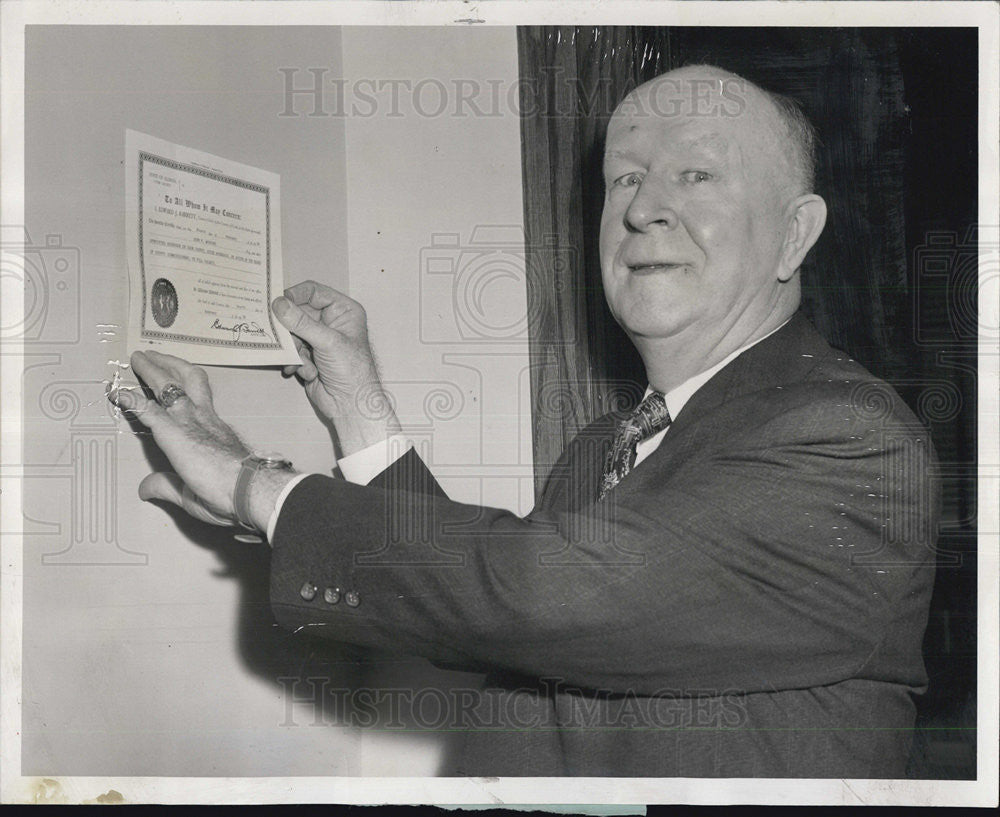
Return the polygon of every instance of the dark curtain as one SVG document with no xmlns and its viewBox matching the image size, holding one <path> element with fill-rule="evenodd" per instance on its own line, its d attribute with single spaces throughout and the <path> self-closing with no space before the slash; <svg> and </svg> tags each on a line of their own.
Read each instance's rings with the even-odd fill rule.
<svg viewBox="0 0 1000 817">
<path fill-rule="evenodd" d="M 612 318 L 604 300 L 598 256 L 598 238 L 603 196 L 602 162 L 605 125 L 618 102 L 632 87 L 670 68 L 666 29 L 561 27 L 519 29 L 518 40 L 521 75 L 521 103 L 530 344 L 534 414 L 534 449 L 538 488 L 567 442 L 589 421 L 622 402 L 633 401 L 645 388 L 642 364 L 628 339 Z M 561 262 L 556 272 L 547 261 L 555 247 Z"/>
<path fill-rule="evenodd" d="M 916 777 L 966 778 L 975 776 L 975 585 L 976 367 L 977 38 L 975 29 L 783 29 L 600 27 L 522 27 L 518 33 L 521 86 L 523 165 L 535 458 L 538 488 L 565 445 L 587 422 L 611 409 L 636 402 L 646 385 L 640 360 L 605 306 L 597 248 L 603 196 L 601 170 L 604 130 L 616 104 L 631 88 L 673 67 L 701 63 L 718 65 L 799 102 L 821 135 L 817 189 L 830 206 L 827 228 L 802 268 L 803 309 L 827 340 L 894 385 L 930 429 L 943 465 L 944 515 L 938 545 L 938 575 L 925 649 L 931 688 L 921 700 L 911 774 Z"/>
</svg>

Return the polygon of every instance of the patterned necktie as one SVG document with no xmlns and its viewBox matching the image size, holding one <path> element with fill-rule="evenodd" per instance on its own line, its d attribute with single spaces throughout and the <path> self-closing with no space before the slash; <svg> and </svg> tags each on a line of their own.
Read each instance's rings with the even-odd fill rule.
<svg viewBox="0 0 1000 817">
<path fill-rule="evenodd" d="M 665 402 L 664 395 L 658 392 L 651 392 L 629 416 L 618 424 L 615 438 L 607 458 L 598 501 L 603 500 L 609 491 L 615 487 L 631 470 L 636 460 L 638 443 L 652 436 L 669 425 L 671 418 Z"/>
</svg>

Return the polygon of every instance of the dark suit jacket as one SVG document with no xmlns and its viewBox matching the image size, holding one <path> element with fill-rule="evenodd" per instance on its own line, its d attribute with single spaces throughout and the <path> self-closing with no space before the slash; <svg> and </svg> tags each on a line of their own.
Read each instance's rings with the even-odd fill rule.
<svg viewBox="0 0 1000 817">
<path fill-rule="evenodd" d="M 420 655 L 446 665 L 489 672 L 485 692 L 454 699 L 448 728 L 468 729 L 457 773 L 481 775 L 903 777 L 915 712 L 912 699 L 927 683 L 920 650 L 931 594 L 938 507 L 935 456 L 927 433 L 891 388 L 824 341 L 805 318 L 797 314 L 785 327 L 734 359 L 691 397 L 658 447 L 601 504 L 594 501 L 615 417 L 601 418 L 572 441 L 548 480 L 541 500 L 528 517 L 449 501 L 412 451 L 366 487 L 317 475 L 304 480 L 285 500 L 273 541 L 271 598 L 278 622 L 335 640 Z M 356 591 L 358 606 L 323 601 L 325 587 Z M 311 601 L 299 592 L 308 581 L 319 587 Z"/>
</svg>

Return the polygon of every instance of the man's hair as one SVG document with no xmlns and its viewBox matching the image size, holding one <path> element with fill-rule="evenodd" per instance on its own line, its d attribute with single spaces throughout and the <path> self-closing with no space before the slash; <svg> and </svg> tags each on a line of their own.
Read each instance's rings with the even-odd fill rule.
<svg viewBox="0 0 1000 817">
<path fill-rule="evenodd" d="M 788 150 L 788 158 L 802 193 L 812 193 L 815 184 L 818 138 L 815 128 L 803 111 L 798 102 L 790 97 L 765 90 L 754 85 L 774 106 L 785 129 L 785 138 Z"/>
</svg>

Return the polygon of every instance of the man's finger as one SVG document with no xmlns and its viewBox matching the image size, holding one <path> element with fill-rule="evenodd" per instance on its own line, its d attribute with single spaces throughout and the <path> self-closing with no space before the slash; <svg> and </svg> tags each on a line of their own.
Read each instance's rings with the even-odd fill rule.
<svg viewBox="0 0 1000 817">
<path fill-rule="evenodd" d="M 304 382 L 309 382 L 313 380 L 318 376 L 318 372 L 312 363 L 307 362 L 297 366 L 287 366 L 283 368 L 283 374 L 290 376 L 296 375 Z"/>
<path fill-rule="evenodd" d="M 298 338 L 293 336 L 293 338 L 303 364 L 298 368 L 296 373 L 306 382 L 313 380 L 318 376 L 318 371 L 313 360 L 312 352 L 312 348 Z"/>
<path fill-rule="evenodd" d="M 296 304 L 308 316 L 314 320 L 322 322 L 323 310 L 307 304 Z"/>
<path fill-rule="evenodd" d="M 153 350 L 147 350 L 142 352 L 160 369 L 166 372 L 170 382 L 175 383 L 185 389 L 193 400 L 200 404 L 211 401 L 211 392 L 207 374 L 203 369 L 182 358 Z"/>
<path fill-rule="evenodd" d="M 106 393 L 109 401 L 124 411 L 129 411 L 147 427 L 151 426 L 162 414 L 164 410 L 154 401 L 149 400 L 142 392 L 141 388 L 129 386 L 117 386 L 113 388 L 109 385 Z"/>
<path fill-rule="evenodd" d="M 131 355 L 130 362 L 133 372 L 157 395 L 167 383 L 174 382 L 178 379 L 157 362 L 153 356 L 138 350 Z"/>
<path fill-rule="evenodd" d="M 313 305 L 307 302 L 300 303 L 292 299 L 288 299 L 293 301 L 308 317 L 320 323 L 327 324 L 324 318 L 324 309 Z M 336 309 L 343 309 L 347 307 L 347 302 L 346 298 L 342 300 L 337 300 L 327 305 L 327 309 L 331 308 Z M 272 310 L 277 302 L 277 298 L 272 304 Z"/>
<path fill-rule="evenodd" d="M 211 403 L 211 394 L 204 371 L 181 359 L 150 350 L 134 352 L 130 359 L 132 369 L 150 389 L 154 398 L 158 400 L 165 386 L 172 383 L 184 389 L 186 399 L 202 404 Z"/>
<path fill-rule="evenodd" d="M 278 298 L 274 301 L 273 310 L 275 315 L 279 320 L 289 331 L 314 347 L 323 347 L 329 344 L 331 329 L 309 316 L 295 303 L 287 298 Z"/>
<path fill-rule="evenodd" d="M 284 296 L 297 305 L 307 305 L 321 310 L 333 303 L 347 299 L 346 295 L 330 287 L 312 280 L 308 280 L 284 289 Z"/>
<path fill-rule="evenodd" d="M 292 334 L 292 339 L 295 347 L 300 357 L 301 363 L 296 365 L 288 365 L 283 367 L 283 373 L 287 376 L 298 374 L 302 378 L 307 381 L 314 379 L 318 373 L 312 360 L 311 347 L 296 336 Z"/>
</svg>

